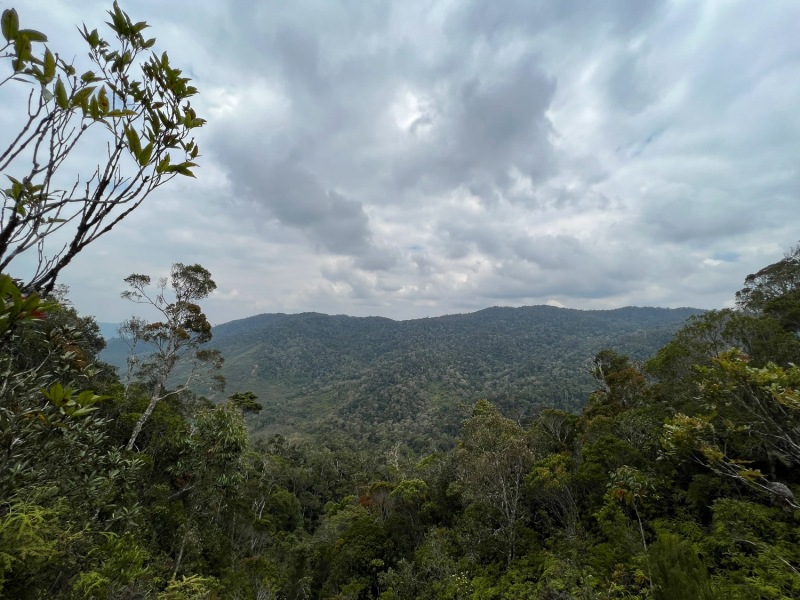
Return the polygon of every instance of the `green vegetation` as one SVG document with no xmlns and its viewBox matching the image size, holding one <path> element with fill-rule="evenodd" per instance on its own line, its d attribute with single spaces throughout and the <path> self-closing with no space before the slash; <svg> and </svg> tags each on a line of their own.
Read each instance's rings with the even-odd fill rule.
<svg viewBox="0 0 800 600">
<path fill-rule="evenodd" d="M 12 186 L 2 191 L 2 211 L 0 215 L 0 273 L 8 270 L 18 257 L 35 255 L 36 265 L 24 284 L 27 291 L 52 293 L 58 276 L 75 256 L 133 212 L 153 191 L 178 175 L 191 176 L 199 150 L 192 137 L 192 130 L 203 125 L 188 101 L 197 91 L 179 69 L 171 68 L 167 54 L 147 56 L 156 40 L 143 37 L 148 23 L 132 21 L 115 3 L 108 24 L 114 36 L 111 43 L 84 25 L 81 33 L 88 47 L 89 64 L 84 67 L 70 63 L 46 46 L 47 36 L 35 30 L 22 28 L 16 9 L 3 10 L 0 58 L 8 71 L 0 75 L 0 87 L 22 83 L 30 90 L 19 96 L 20 130 L 5 132 L 0 147 L 0 171 Z M 76 175 L 77 157 L 87 154 L 103 159 L 92 171 Z M 71 49 L 63 54 L 72 58 L 76 53 Z"/>
<path fill-rule="evenodd" d="M 257 357 L 259 369 L 301 378 L 341 421 L 319 422 L 315 438 L 249 437 L 245 413 L 259 413 L 258 393 L 239 391 L 216 403 L 167 377 L 183 363 L 203 358 L 211 333 L 199 303 L 214 286 L 209 273 L 198 265 L 176 265 L 150 301 L 147 276 L 130 276 L 128 298 L 153 304 L 163 318 L 156 323 L 129 322 L 128 330 L 157 349 L 156 361 L 136 361 L 124 380 L 98 357 L 103 345 L 96 322 L 78 314 L 53 287 L 57 271 L 23 284 L 0 273 L 0 596 L 14 599 L 145 598 L 162 600 L 274 598 L 490 600 L 515 599 L 788 599 L 800 597 L 800 379 L 797 304 L 800 274 L 800 247 L 746 280 L 735 309 L 696 315 L 643 366 L 617 349 L 601 349 L 586 357 L 579 333 L 568 339 L 576 364 L 587 364 L 593 384 L 584 404 L 544 408 L 525 391 L 537 381 L 511 349 L 529 336 L 560 338 L 562 330 L 519 328 L 520 312 L 492 309 L 482 314 L 499 333 L 462 337 L 448 324 L 465 316 L 433 321 L 437 339 L 456 339 L 442 354 L 425 348 L 422 329 L 381 319 L 358 320 L 360 330 L 340 326 L 344 319 L 309 315 L 298 321 L 318 336 L 284 336 L 294 349 Z M 402 399 L 397 422 L 417 410 L 448 428 L 453 390 L 461 386 L 481 395 L 450 437 L 402 445 L 386 433 L 392 398 Z M 55 56 L 36 58 L 29 49 L 44 36 L 18 27 L 16 13 L 6 10 L 1 21 L 13 72 L 52 84 Z M 7 205 L 24 218 L 31 204 L 50 200 L 11 189 L 3 194 Z M 88 92 L 73 108 L 74 88 L 66 105 L 89 115 L 104 109 L 100 90 Z M 133 36 L 143 29 L 114 7 L 112 26 Z M 630 339 L 625 308 L 607 329 Z M 425 365 L 438 362 L 455 365 L 443 384 Z M 372 413 L 366 396 L 350 396 L 353 381 L 382 401 Z M 234 327 L 220 332 L 232 345 L 246 334 Z M 62 108 L 64 89 L 42 101 Z M 126 128 L 117 130 L 119 144 L 134 145 Z M 537 321 L 570 313 L 543 311 Z M 557 378 L 571 391 L 568 373 L 561 370 Z M 356 430 L 337 425 L 357 417 Z M 415 435 L 437 434 L 432 423 Z M 376 353 L 384 358 L 365 370 Z M 261 318 L 286 323 L 284 315 Z M 482 380 L 507 383 L 479 387 Z"/>
<path fill-rule="evenodd" d="M 399 322 L 383 318 L 359 318 L 311 313 L 262 315 L 216 326 L 210 344 L 226 358 L 221 372 L 232 389 L 253 390 L 264 407 L 261 415 L 250 423 L 255 437 L 279 435 L 323 442 L 345 431 L 349 439 L 369 439 L 371 446 L 385 451 L 398 445 L 415 453 L 451 448 L 460 423 L 478 400 L 487 399 L 516 419 L 529 419 L 545 406 L 578 412 L 594 388 L 591 358 L 606 347 L 641 361 L 651 357 L 690 317 L 701 313 L 692 309 L 627 308 L 610 311 L 583 311 L 544 306 L 516 308 L 491 308 L 474 313 Z M 100 357 L 124 372 L 131 348 L 120 339 L 112 339 Z M 213 389 L 195 386 L 195 390 L 211 396 Z"/>
<path fill-rule="evenodd" d="M 184 386 L 169 390 L 162 381 L 159 397 L 134 446 L 128 443 L 155 390 L 151 368 L 135 369 L 127 386 L 97 357 L 102 344 L 96 325 L 60 302 L 21 294 L 11 278 L 3 275 L 1 436 L 0 581 L 4 595 L 14 598 L 464 598 L 794 598 L 800 593 L 797 490 L 800 402 L 800 342 L 780 319 L 743 303 L 740 310 L 695 315 L 644 367 L 611 349 L 598 352 L 590 365 L 595 387 L 578 413 L 547 407 L 523 422 L 505 415 L 498 405 L 484 398 L 476 403 L 456 431 L 454 443 L 427 455 L 377 436 L 353 440 L 347 429 L 308 441 L 277 436 L 249 441 L 244 412 L 257 413 L 260 406 L 253 392 L 239 392 L 219 404 L 194 395 Z M 184 324 L 204 321 L 198 306 Z M 206 270 L 191 268 L 209 282 Z M 767 344 L 769 331 L 780 344 Z M 164 321 L 151 331 L 166 332 Z"/>
</svg>

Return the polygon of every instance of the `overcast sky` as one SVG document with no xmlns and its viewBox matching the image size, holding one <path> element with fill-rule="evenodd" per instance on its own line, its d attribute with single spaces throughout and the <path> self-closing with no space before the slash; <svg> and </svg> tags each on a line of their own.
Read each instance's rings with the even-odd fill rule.
<svg viewBox="0 0 800 600">
<path fill-rule="evenodd" d="M 800 238 L 800 34 L 800 2 L 586 0 L 413 0 L 171 1 L 125 0 L 120 3 L 134 21 L 147 20 L 152 34 L 201 91 L 193 103 L 208 123 L 198 136 L 202 154 L 196 180 L 173 181 L 107 236 L 87 249 L 62 276 L 79 311 L 116 322 L 132 312 L 118 296 L 128 273 L 165 274 L 173 262 L 200 263 L 211 271 L 219 290 L 203 306 L 214 324 L 263 312 L 319 312 L 411 318 L 471 311 L 494 305 L 554 304 L 577 308 L 614 308 L 627 305 L 717 307 L 728 305 L 747 274 L 775 261 Z M 102 28 L 110 1 L 1 0 L 0 7 L 17 6 L 23 26 L 44 30 L 60 55 L 84 54 L 74 23 Z"/>
</svg>

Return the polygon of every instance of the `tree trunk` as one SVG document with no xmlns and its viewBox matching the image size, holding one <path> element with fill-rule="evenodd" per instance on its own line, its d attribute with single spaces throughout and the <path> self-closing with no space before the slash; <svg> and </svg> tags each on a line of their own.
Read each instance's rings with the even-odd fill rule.
<svg viewBox="0 0 800 600">
<path fill-rule="evenodd" d="M 163 395 L 162 392 L 164 385 L 176 362 L 173 353 L 166 358 L 160 370 L 157 380 L 153 385 L 148 406 L 136 422 L 130 438 L 126 446 L 126 450 L 130 451 L 133 449 L 135 442 L 143 427 L 153 412 L 158 403 L 173 392 Z"/>
<path fill-rule="evenodd" d="M 153 394 L 146 409 L 138 419 L 134 427 L 130 438 L 126 446 L 126 451 L 132 451 L 136 440 L 146 422 L 153 412 L 160 399 L 159 394 Z"/>
</svg>

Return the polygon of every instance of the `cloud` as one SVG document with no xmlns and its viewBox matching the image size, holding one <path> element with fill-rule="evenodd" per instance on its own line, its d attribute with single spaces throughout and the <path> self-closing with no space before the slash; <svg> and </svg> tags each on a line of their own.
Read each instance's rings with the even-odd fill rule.
<svg viewBox="0 0 800 600">
<path fill-rule="evenodd" d="M 105 319 L 129 307 L 97 299 L 116 297 L 121 279 L 131 271 L 154 272 L 176 261 L 203 263 L 217 277 L 221 293 L 208 301 L 215 323 L 261 311 L 316 311 L 406 317 L 457 312 L 497 304 L 560 303 L 568 307 L 609 308 L 627 304 L 721 306 L 730 299 L 746 274 L 776 260 L 797 240 L 800 138 L 800 45 L 793 29 L 800 18 L 800 4 L 774 1 L 754 11 L 750 2 L 612 0 L 604 2 L 526 0 L 435 2 L 358 2 L 306 0 L 291 3 L 232 0 L 188 12 L 182 4 L 130 0 L 125 7 L 135 19 L 147 19 L 159 44 L 202 90 L 195 103 L 209 124 L 197 133 L 201 151 L 198 179 L 168 186 L 82 257 L 65 276 L 79 305 Z M 81 56 L 73 22 L 97 26 L 105 19 L 106 3 L 92 2 L 77 8 L 64 0 L 29 0 L 24 9 L 30 21 L 40 17 L 53 42 Z M 14 123 L 14 115 L 0 102 L 0 123 Z"/>
<path fill-rule="evenodd" d="M 253 171 L 243 174 L 243 178 L 248 182 L 247 190 L 249 198 L 255 203 L 267 207 L 272 215 L 285 225 L 305 231 L 315 241 L 321 244 L 327 252 L 342 254 L 359 254 L 369 248 L 370 238 L 367 216 L 360 202 L 347 198 L 334 190 L 324 189 L 309 171 L 288 162 L 271 165 L 259 165 L 257 160 L 247 166 Z"/>
</svg>

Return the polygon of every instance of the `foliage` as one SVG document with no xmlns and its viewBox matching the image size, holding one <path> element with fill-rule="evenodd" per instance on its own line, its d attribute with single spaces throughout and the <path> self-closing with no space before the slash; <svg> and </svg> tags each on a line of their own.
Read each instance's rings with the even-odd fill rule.
<svg viewBox="0 0 800 600">
<path fill-rule="evenodd" d="M 758 464 L 768 466 L 770 461 L 779 461 L 787 468 L 793 468 L 800 464 L 800 368 L 793 365 L 783 368 L 771 363 L 762 368 L 750 367 L 747 358 L 734 350 L 715 360 L 713 367 L 700 370 L 704 375 L 701 388 L 704 413 L 689 416 L 679 413 L 667 422 L 665 428 L 665 448 L 671 452 L 687 450 L 694 453 L 694 458 L 719 473 L 731 477 L 772 497 L 774 501 L 797 508 L 793 493 L 784 483 L 769 480 Z M 734 455 L 727 448 L 739 449 L 739 456 Z"/>
<path fill-rule="evenodd" d="M 216 581 L 212 578 L 195 575 L 186 577 L 186 575 L 179 580 L 174 580 L 169 583 L 166 589 L 157 595 L 157 600 L 209 600 L 215 596 L 215 591 L 217 587 Z"/>
<path fill-rule="evenodd" d="M 20 255 L 36 252 L 38 265 L 23 287 L 28 291 L 52 292 L 59 274 L 78 253 L 129 215 L 156 189 L 178 175 L 191 175 L 199 149 L 190 135 L 205 122 L 198 117 L 187 100 L 198 92 L 180 70 L 171 66 L 167 54 L 147 56 L 156 40 L 143 37 L 147 22 L 134 23 L 116 2 L 109 13 L 113 43 L 101 37 L 97 30 L 83 26 L 81 34 L 88 47 L 89 69 L 70 63 L 46 46 L 46 34 L 21 27 L 17 11 L 11 7 L 2 13 L 4 45 L 0 46 L 0 57 L 11 69 L 0 77 L 0 86 L 24 84 L 30 92 L 14 96 L 24 104 L 19 130 L 5 132 L 9 137 L 0 146 L 0 169 L 11 186 L 1 191 L 0 232 L 0 271 L 5 271 Z M 106 158 L 89 172 L 75 177 L 79 158 L 91 152 Z"/>
<path fill-rule="evenodd" d="M 155 295 L 148 290 L 151 280 L 150 276 L 133 274 L 124 279 L 130 288 L 122 293 L 123 298 L 154 308 L 161 317 L 161 321 L 149 322 L 135 317 L 125 322 L 120 330 L 130 344 L 132 352 L 129 358 L 130 369 L 126 378 L 134 374 L 137 358 L 133 350 L 138 343 L 148 344 L 154 350 L 138 367 L 135 371 L 148 391 L 148 404 L 136 423 L 126 446 L 126 450 L 132 450 L 139 434 L 159 402 L 171 395 L 187 390 L 198 365 L 203 364 L 219 370 L 223 361 L 219 351 L 201 349 L 212 337 L 210 324 L 197 302 L 207 297 L 217 287 L 209 272 L 200 265 L 186 265 L 177 263 L 172 266 L 170 279 L 162 278 L 157 282 Z M 190 371 L 186 382 L 180 390 L 167 392 L 165 386 L 170 376 L 181 361 L 191 363 Z M 215 388 L 222 387 L 225 381 L 219 376 L 214 376 Z M 172 297 L 166 296 L 168 283 Z"/>
<path fill-rule="evenodd" d="M 47 305 L 24 295 L 7 279 L 5 345 L 4 447 L 10 448 L 3 483 L 7 499 L 0 507 L 0 578 L 6 595 L 23 598 L 64 590 L 59 597 L 242 598 L 553 598 L 789 598 L 800 591 L 800 533 L 793 504 L 796 477 L 797 366 L 759 361 L 723 345 L 710 354 L 698 327 L 728 327 L 738 316 L 691 321 L 669 351 L 688 364 L 660 356 L 659 380 L 646 377 L 633 359 L 613 351 L 600 351 L 593 363 L 595 390 L 579 415 L 548 407 L 525 421 L 509 417 L 498 403 L 478 400 L 455 431 L 455 444 L 426 456 L 399 444 L 387 447 L 382 437 L 347 438 L 347 430 L 315 442 L 278 436 L 251 443 L 244 416 L 259 404 L 253 392 L 237 392 L 221 403 L 168 391 L 165 380 L 136 452 L 125 450 L 135 423 L 124 416 L 148 399 L 147 370 L 126 385 L 98 367 L 94 325 L 55 301 Z M 208 336 L 201 310 L 189 310 L 178 318 L 180 303 L 191 304 L 214 284 L 203 267 L 195 267 L 173 287 L 180 298 L 167 300 L 167 282 L 151 297 L 144 276 L 134 276 L 131 297 L 161 306 L 163 319 L 150 329 L 138 322 L 153 348 L 174 349 L 188 338 L 199 344 L 181 347 L 175 356 L 190 357 Z"/>
<path fill-rule="evenodd" d="M 298 599 L 529 599 L 791 598 L 800 596 L 799 447 L 800 370 L 795 364 L 797 251 L 783 260 L 747 278 L 737 311 L 717 311 L 693 319 L 641 370 L 636 357 L 593 346 L 614 334 L 634 339 L 630 308 L 616 322 L 606 314 L 491 309 L 482 314 L 400 324 L 381 319 L 356 320 L 316 315 L 262 317 L 274 326 L 264 338 L 276 347 L 253 346 L 251 320 L 222 329 L 223 347 L 247 357 L 235 365 L 252 373 L 255 359 L 275 386 L 314 398 L 328 413 L 308 427 L 317 437 L 281 436 L 251 440 L 246 419 L 272 418 L 274 405 L 256 417 L 260 405 L 255 392 L 236 392 L 220 403 L 189 391 L 195 361 L 220 364 L 221 356 L 206 348 L 212 330 L 198 303 L 216 288 L 203 266 L 177 264 L 152 293 L 149 276 L 131 275 L 124 296 L 158 311 L 159 321 L 130 320 L 123 330 L 154 351 L 121 380 L 97 361 L 102 345 L 93 319 L 79 316 L 60 293 L 39 297 L 5 274 L 0 277 L 0 592 L 12 598 Z M 38 59 L 31 50 L 43 35 L 19 28 L 15 11 L 4 12 L 2 27 L 17 75 L 55 87 L 42 116 L 71 110 L 95 121 L 152 118 L 115 108 L 104 87 L 127 68 L 128 57 L 110 54 L 94 32 L 83 31 L 101 61 L 116 61 L 99 85 L 72 107 L 77 88 L 58 87 L 67 67 L 47 51 Z M 132 24 L 115 4 L 111 26 L 129 36 L 133 55 L 144 24 Z M 21 219 L 30 214 L 39 191 L 14 205 Z M 548 354 L 534 351 L 560 335 L 566 341 Z M 542 407 L 552 387 L 563 406 Z M 645 311 L 639 315 L 665 326 L 662 312 Z M 123 149 L 137 146 L 125 124 Z M 142 172 L 146 168 L 142 147 L 133 154 Z M 58 258 L 41 272 L 58 273 Z M 409 425 L 417 416 L 427 422 L 416 429 Z M 545 386 L 541 368 L 554 372 Z M 169 390 L 180 375 L 186 383 Z"/>
<path fill-rule="evenodd" d="M 520 521 L 522 517 L 521 502 L 525 477 L 531 467 L 532 455 L 526 443 L 524 431 L 519 425 L 501 415 L 497 409 L 486 400 L 476 403 L 472 417 L 464 422 L 460 443 L 456 451 L 456 458 L 459 464 L 459 478 L 465 484 L 462 493 L 468 501 L 484 503 L 499 513 L 500 521 L 497 533 L 503 537 L 507 550 L 507 559 L 509 563 L 514 559 Z"/>
<path fill-rule="evenodd" d="M 460 423 L 474 403 L 485 397 L 515 419 L 531 420 L 546 406 L 576 412 L 596 387 L 588 369 L 591 357 L 607 346 L 642 361 L 652 355 L 694 311 L 626 308 L 614 311 L 579 311 L 540 306 L 519 308 L 493 308 L 471 314 L 398 322 L 380 318 L 359 318 L 308 313 L 297 315 L 262 315 L 214 327 L 211 346 L 226 356 L 222 371 L 230 388 L 253 391 L 264 408 L 252 422 L 256 436 L 300 435 L 316 444 L 328 444 L 337 436 L 337 445 L 368 438 L 383 453 L 399 448 L 400 456 L 451 449 Z M 102 357 L 125 373 L 129 348 L 119 340 L 111 340 Z M 202 395 L 212 393 L 203 385 L 194 390 Z"/>
<path fill-rule="evenodd" d="M 655 600 L 671 600 L 677 598 L 691 598 L 697 600 L 713 600 L 718 597 L 714 593 L 710 577 L 696 550 L 691 543 L 674 534 L 665 533 L 649 548 L 649 560 L 655 585 L 653 596 Z"/>
<path fill-rule="evenodd" d="M 744 287 L 736 293 L 736 304 L 744 310 L 764 314 L 777 320 L 785 330 L 795 333 L 800 332 L 800 243 L 785 254 L 782 260 L 767 266 L 757 272 L 746 277 Z"/>
</svg>

